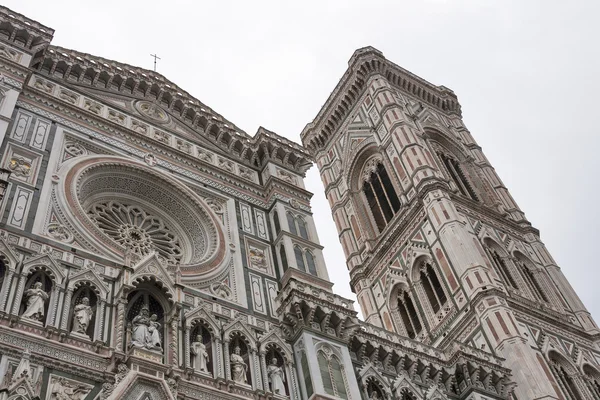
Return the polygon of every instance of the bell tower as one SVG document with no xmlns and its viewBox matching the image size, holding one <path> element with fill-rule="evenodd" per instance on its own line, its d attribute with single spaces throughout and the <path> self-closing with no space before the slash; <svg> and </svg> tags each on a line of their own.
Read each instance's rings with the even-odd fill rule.
<svg viewBox="0 0 600 400">
<path fill-rule="evenodd" d="M 574 366 L 584 357 L 592 358 L 600 330 L 540 239 L 539 231 L 528 221 L 463 123 L 460 104 L 454 92 L 443 86 L 434 85 L 387 60 L 379 50 L 368 47 L 356 51 L 350 60 L 348 69 L 313 122 L 307 125 L 301 135 L 303 143 L 316 159 L 351 276 L 351 287 L 356 294 L 366 322 L 442 349 L 456 340 L 504 358 L 518 385 L 515 393 L 518 399 L 588 398 L 585 384 L 573 389 Z"/>
</svg>

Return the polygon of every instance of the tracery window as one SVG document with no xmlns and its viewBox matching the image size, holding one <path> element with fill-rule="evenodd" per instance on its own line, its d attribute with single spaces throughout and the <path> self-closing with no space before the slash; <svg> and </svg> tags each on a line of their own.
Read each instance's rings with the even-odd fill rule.
<svg viewBox="0 0 600 400">
<path fill-rule="evenodd" d="M 451 157 L 444 153 L 440 152 L 438 154 L 451 178 L 454 182 L 462 195 L 476 201 L 479 200 L 477 196 L 466 176 L 459 162 L 455 158 Z"/>
<path fill-rule="evenodd" d="M 554 353 L 550 357 L 550 366 L 553 373 L 563 391 L 567 396 L 568 400 L 584 400 L 580 393 L 575 382 L 573 375 L 572 368 L 570 367 L 565 367 L 564 361 L 560 360 Z"/>
<path fill-rule="evenodd" d="M 435 314 L 447 303 L 447 297 L 440 281 L 433 267 L 430 263 L 424 263 L 420 272 L 420 278 L 422 286 Z"/>
<path fill-rule="evenodd" d="M 1 259 L 0 261 L 0 288 L 1 288 L 5 278 L 6 272 L 6 268 L 4 263 Z"/>
<path fill-rule="evenodd" d="M 307 272 L 313 275 L 317 276 L 316 264 L 315 261 L 314 256 L 310 250 L 306 249 L 302 249 L 300 246 L 296 245 L 294 248 L 294 253 L 298 269 L 304 272 Z"/>
<path fill-rule="evenodd" d="M 407 334 L 409 338 L 414 339 L 422 330 L 422 326 L 417 313 L 411 294 L 405 290 L 401 290 L 398 295 L 398 310 Z"/>
<path fill-rule="evenodd" d="M 504 284 L 514 289 L 519 289 L 519 288 L 514 278 L 509 270 L 504 258 L 494 249 L 488 246 L 484 246 L 486 251 L 491 259 L 496 270 L 498 274 L 501 278 Z"/>
<path fill-rule="evenodd" d="M 286 214 L 288 223 L 289 229 L 292 234 L 297 235 L 296 223 L 295 220 L 294 216 L 291 212 L 287 212 Z"/>
<path fill-rule="evenodd" d="M 535 300 L 546 302 L 549 302 L 549 300 L 546 293 L 541 286 L 536 275 L 522 260 L 518 260 L 516 263 L 526 283 L 534 297 Z"/>
<path fill-rule="evenodd" d="M 380 233 L 400 209 L 400 201 L 394 187 L 386 170 L 380 159 L 376 158 L 371 158 L 365 165 L 362 176 L 363 180 L 362 187 L 362 191 Z"/>
<path fill-rule="evenodd" d="M 308 231 L 306 222 L 304 218 L 300 216 L 292 214 L 291 212 L 287 212 L 286 215 L 290 231 L 292 234 L 297 235 L 307 240 L 309 239 Z"/>
<path fill-rule="evenodd" d="M 318 353 L 317 358 L 324 389 L 327 394 L 344 399 L 348 399 L 347 390 L 347 383 L 344 369 L 340 361 L 336 355 L 331 353 L 327 354 L 321 349 Z"/>
<path fill-rule="evenodd" d="M 594 399 L 600 400 L 600 373 L 587 365 L 583 367 L 584 378 L 587 386 Z"/>
</svg>

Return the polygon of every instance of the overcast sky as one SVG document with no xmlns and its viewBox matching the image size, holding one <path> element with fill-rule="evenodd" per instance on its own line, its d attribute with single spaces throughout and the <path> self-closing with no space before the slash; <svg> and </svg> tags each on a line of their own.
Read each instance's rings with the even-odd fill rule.
<svg viewBox="0 0 600 400">
<path fill-rule="evenodd" d="M 388 59 L 433 83 L 450 87 L 459 96 L 466 124 L 530 221 L 539 229 L 544 242 L 596 320 L 600 320 L 600 267 L 594 255 L 599 244 L 598 175 L 600 170 L 597 99 L 592 95 L 599 92 L 600 1 L 489 1 L 485 0 L 373 1 L 104 1 L 100 2 L 5 0 L 4 5 L 57 30 L 52 44 L 151 69 L 151 52 L 159 55 L 158 71 L 253 136 L 260 125 L 298 142 L 302 127 L 312 120 L 348 66 L 347 62 L 355 49 L 369 44 L 381 50 Z M 307 188 L 315 193 L 312 204 L 328 267 L 337 293 L 351 297 L 344 257 L 315 166 L 307 174 Z"/>
</svg>

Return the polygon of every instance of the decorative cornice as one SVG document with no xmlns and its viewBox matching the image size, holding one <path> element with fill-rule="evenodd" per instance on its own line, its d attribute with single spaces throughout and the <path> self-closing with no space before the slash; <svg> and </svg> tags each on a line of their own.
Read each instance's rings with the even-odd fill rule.
<svg viewBox="0 0 600 400">
<path fill-rule="evenodd" d="M 36 21 L 0 5 L 0 22 L 3 23 L 3 30 L 8 31 L 8 36 L 2 39 L 6 41 L 29 53 L 35 52 L 49 45 L 53 37 L 54 33 L 53 29 L 43 25 Z"/>
<path fill-rule="evenodd" d="M 301 139 L 306 148 L 314 155 L 319 150 L 326 146 L 346 119 L 353 108 L 357 105 L 369 79 L 375 75 L 381 75 L 403 92 L 446 114 L 461 115 L 460 105 L 456 96 L 451 90 L 443 86 L 436 86 L 387 60 L 380 51 L 372 47 L 366 47 L 357 50 L 350 59 L 348 68 L 343 76 L 313 121 L 305 126 L 301 134 Z"/>
<path fill-rule="evenodd" d="M 253 168 L 260 168 L 268 162 L 273 162 L 302 175 L 312 166 L 311 156 L 303 147 L 260 126 L 256 135 L 252 137 L 160 74 L 130 65 L 56 46 L 49 46 L 43 58 L 35 63 L 32 68 L 55 82 L 62 82 L 81 89 L 87 87 L 92 89 L 150 102 L 166 109 L 169 114 L 209 141 L 213 143 L 226 154 L 238 154 L 239 159 Z"/>
</svg>

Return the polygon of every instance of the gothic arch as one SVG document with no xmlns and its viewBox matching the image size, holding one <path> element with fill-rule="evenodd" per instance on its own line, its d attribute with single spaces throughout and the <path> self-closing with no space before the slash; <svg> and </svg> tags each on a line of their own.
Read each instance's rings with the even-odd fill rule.
<svg viewBox="0 0 600 400">
<path fill-rule="evenodd" d="M 294 364 L 294 360 L 291 348 L 275 331 L 271 331 L 265 336 L 261 338 L 261 343 L 259 348 L 259 352 L 266 352 L 271 346 L 275 346 L 281 354 L 286 362 L 289 363 Z"/>
<path fill-rule="evenodd" d="M 30 275 L 33 271 L 44 270 L 53 281 L 57 285 L 61 287 L 65 278 L 64 274 L 61 267 L 48 255 L 42 255 L 31 259 L 25 262 L 22 269 L 22 275 Z"/>
<path fill-rule="evenodd" d="M 521 274 L 526 286 L 535 301 L 536 300 L 550 303 L 550 291 L 555 290 L 550 286 L 546 284 L 549 283 L 547 278 L 545 269 L 537 265 L 530 258 L 520 251 L 516 250 L 512 252 L 516 262 L 517 268 Z"/>
<path fill-rule="evenodd" d="M 585 400 L 580 386 L 581 383 L 578 377 L 578 371 L 575 365 L 567 358 L 555 350 L 550 349 L 547 354 L 547 359 L 551 370 L 558 384 L 563 392 L 572 400 Z"/>
<path fill-rule="evenodd" d="M 12 270 L 14 272 L 19 261 L 19 258 L 9 245 L 6 242 L 4 238 L 0 238 L 0 259 L 4 264 L 4 265 L 8 270 Z"/>
</svg>

